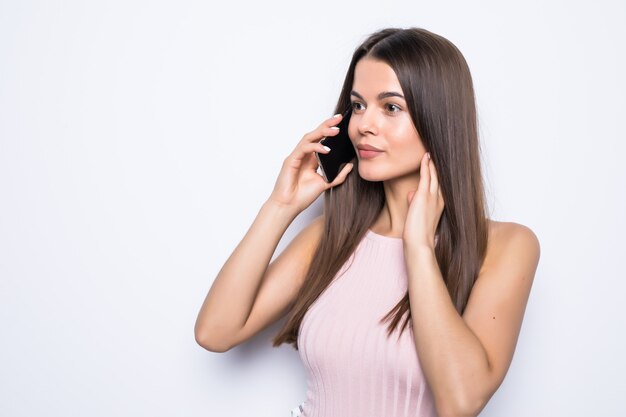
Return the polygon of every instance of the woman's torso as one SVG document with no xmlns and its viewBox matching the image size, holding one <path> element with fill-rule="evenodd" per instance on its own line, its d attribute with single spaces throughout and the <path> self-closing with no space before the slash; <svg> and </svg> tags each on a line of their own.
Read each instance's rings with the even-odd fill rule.
<svg viewBox="0 0 626 417">
<path fill-rule="evenodd" d="M 368 230 L 352 255 L 335 276 L 332 282 L 307 311 L 301 323 L 298 338 L 299 353 L 307 370 L 307 394 L 302 406 L 301 417 L 327 417 L 342 416 L 379 417 L 412 416 L 427 417 L 436 416 L 432 394 L 422 372 L 416 349 L 410 320 L 399 339 L 399 327 L 387 338 L 388 321 L 380 324 L 379 320 L 399 302 L 407 291 L 407 278 L 402 239 L 380 235 Z"/>
</svg>

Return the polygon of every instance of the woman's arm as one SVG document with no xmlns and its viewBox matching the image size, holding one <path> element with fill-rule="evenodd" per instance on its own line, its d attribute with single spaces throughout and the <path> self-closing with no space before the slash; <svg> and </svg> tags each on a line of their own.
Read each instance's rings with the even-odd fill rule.
<svg viewBox="0 0 626 417">
<path fill-rule="evenodd" d="M 511 362 L 540 254 L 539 242 L 531 229 L 511 222 L 494 242 L 490 261 L 485 263 L 473 288 L 462 318 L 456 311 L 443 279 L 432 246 L 422 246 L 409 249 L 406 258 L 411 315 L 417 351 L 425 375 L 432 390 L 439 416 L 444 417 L 475 416 L 481 411 L 502 382 Z"/>
<path fill-rule="evenodd" d="M 342 183 L 352 169 L 353 164 L 346 164 L 332 182 L 328 183 L 316 171 L 318 167 L 315 152 L 326 153 L 331 151 L 319 142 L 322 138 L 336 135 L 339 131 L 335 127 L 343 117 L 339 113 L 336 117 L 328 118 L 312 131 L 305 134 L 290 154 L 285 158 L 271 195 L 261 209 L 247 233 L 223 266 L 211 287 L 201 308 L 194 329 L 196 341 L 208 350 L 221 352 L 246 339 L 271 322 L 280 314 L 297 292 L 297 282 L 302 280 L 307 267 L 292 268 L 295 259 L 309 258 L 313 250 L 315 238 L 322 224 L 319 220 L 296 239 L 276 261 L 273 268 L 269 268 L 270 277 L 264 280 L 272 256 L 282 236 L 295 217 L 327 190 Z M 252 310 L 260 288 L 262 299 L 260 309 Z M 291 290 L 281 286 L 287 279 Z M 255 313 L 247 327 L 251 313 Z M 288 268 L 292 269 L 287 277 Z"/>
<path fill-rule="evenodd" d="M 209 350 L 218 352 L 228 350 L 231 338 L 244 326 L 252 308 L 263 276 L 282 236 L 298 213 L 267 200 L 263 205 L 249 230 L 222 267 L 211 287 L 202 305 L 195 324 L 195 338 L 198 343 Z"/>
</svg>

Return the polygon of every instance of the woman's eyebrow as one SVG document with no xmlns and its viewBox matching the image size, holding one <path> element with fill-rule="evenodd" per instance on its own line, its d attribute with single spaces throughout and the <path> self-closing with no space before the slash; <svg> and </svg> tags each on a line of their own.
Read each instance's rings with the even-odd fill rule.
<svg viewBox="0 0 626 417">
<path fill-rule="evenodd" d="M 381 100 L 388 97 L 398 97 L 404 100 L 404 96 L 403 96 L 399 93 L 391 91 L 384 91 L 377 95 L 378 100 Z M 361 99 L 361 100 L 365 100 L 364 99 L 360 94 L 353 90 L 352 90 L 350 94 L 355 96 Z"/>
</svg>

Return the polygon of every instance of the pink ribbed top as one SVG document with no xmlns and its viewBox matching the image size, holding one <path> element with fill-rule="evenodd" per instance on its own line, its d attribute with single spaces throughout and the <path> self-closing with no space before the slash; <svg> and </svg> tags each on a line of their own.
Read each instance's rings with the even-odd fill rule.
<svg viewBox="0 0 626 417">
<path fill-rule="evenodd" d="M 338 272 L 331 283 L 310 307 L 302 320 L 298 337 L 299 354 L 307 370 L 307 397 L 301 405 L 301 417 L 436 417 L 432 393 L 423 374 L 417 354 L 411 321 L 398 341 L 399 326 L 388 339 L 386 333 L 389 322 L 378 322 L 407 292 L 407 278 L 402 239 L 380 235 L 368 230 L 354 252 Z"/>
</svg>

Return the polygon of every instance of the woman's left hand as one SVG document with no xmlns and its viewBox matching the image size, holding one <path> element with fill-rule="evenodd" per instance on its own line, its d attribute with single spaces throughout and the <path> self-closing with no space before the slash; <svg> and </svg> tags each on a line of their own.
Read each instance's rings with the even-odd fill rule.
<svg viewBox="0 0 626 417">
<path fill-rule="evenodd" d="M 404 226 L 403 237 L 404 245 L 411 248 L 426 247 L 434 251 L 435 245 L 435 232 L 445 205 L 438 179 L 437 172 L 433 162 L 429 159 L 429 154 L 425 152 L 420 165 L 420 178 L 417 190 L 410 191 L 407 196 L 409 204 L 409 207 Z"/>
</svg>

